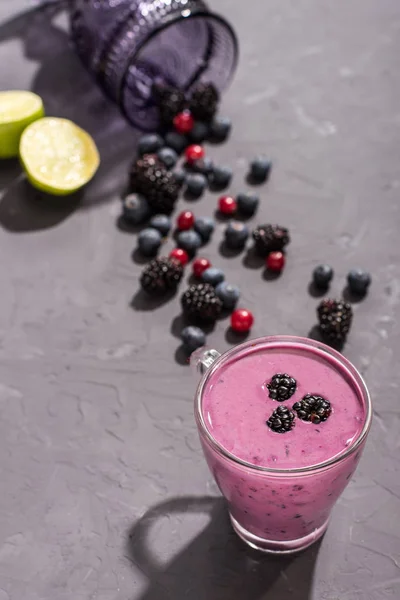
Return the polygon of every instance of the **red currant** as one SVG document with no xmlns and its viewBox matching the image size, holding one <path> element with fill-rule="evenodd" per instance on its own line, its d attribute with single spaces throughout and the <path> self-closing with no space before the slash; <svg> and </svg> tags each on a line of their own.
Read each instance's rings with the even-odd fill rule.
<svg viewBox="0 0 400 600">
<path fill-rule="evenodd" d="M 193 266 L 193 272 L 195 277 L 200 278 L 203 272 L 210 267 L 211 267 L 211 264 L 209 260 L 205 258 L 197 258 L 193 263 L 192 268 Z"/>
<path fill-rule="evenodd" d="M 189 259 L 189 257 L 186 251 L 180 248 L 176 248 L 170 252 L 169 257 L 179 262 L 184 266 L 188 263 Z"/>
<path fill-rule="evenodd" d="M 176 115 L 173 121 L 174 126 L 177 131 L 182 134 L 189 133 L 193 128 L 194 124 L 194 120 L 189 110 L 186 110 Z"/>
<path fill-rule="evenodd" d="M 222 196 L 221 198 L 220 196 L 218 207 L 219 205 L 219 210 L 222 214 L 227 215 L 231 215 L 235 213 L 237 209 L 237 203 L 235 199 L 233 197 L 229 196 Z"/>
<path fill-rule="evenodd" d="M 179 230 L 188 230 L 192 228 L 195 220 L 195 218 L 192 212 L 190 211 L 184 211 L 178 215 L 177 220 L 177 226 Z"/>
<path fill-rule="evenodd" d="M 186 148 L 185 154 L 186 160 L 190 165 L 194 164 L 197 161 L 203 158 L 205 154 L 204 148 L 200 145 L 196 144 L 192 144 Z"/>
<path fill-rule="evenodd" d="M 269 254 L 266 259 L 266 266 L 268 270 L 278 273 L 281 272 L 284 267 L 285 263 L 285 257 L 283 253 L 279 251 L 274 251 Z"/>
<path fill-rule="evenodd" d="M 237 309 L 232 313 L 231 318 L 231 328 L 236 332 L 240 333 L 244 333 L 248 332 L 251 328 L 254 322 L 254 318 L 251 312 L 245 309 Z"/>
</svg>

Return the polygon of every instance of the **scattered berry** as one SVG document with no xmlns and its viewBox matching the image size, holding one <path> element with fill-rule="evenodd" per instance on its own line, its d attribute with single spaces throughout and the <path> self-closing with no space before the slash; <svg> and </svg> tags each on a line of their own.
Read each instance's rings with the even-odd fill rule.
<svg viewBox="0 0 400 600">
<path fill-rule="evenodd" d="M 177 240 L 178 246 L 183 249 L 187 251 L 189 255 L 193 255 L 202 244 L 202 240 L 198 233 L 192 230 L 182 231 L 178 233 Z"/>
<path fill-rule="evenodd" d="M 224 282 L 220 282 L 217 286 L 215 290 L 217 295 L 221 300 L 225 309 L 230 310 L 234 309 L 239 299 L 240 295 L 240 291 L 238 287 Z"/>
<path fill-rule="evenodd" d="M 141 253 L 145 256 L 154 256 L 157 252 L 161 245 L 162 241 L 162 235 L 157 229 L 153 228 L 146 228 L 141 231 L 138 236 L 138 247 Z"/>
<path fill-rule="evenodd" d="M 216 141 L 221 142 L 225 141 L 229 137 L 232 127 L 232 123 L 230 119 L 226 117 L 218 117 L 217 115 L 211 123 L 210 130 L 209 134 L 212 139 Z"/>
<path fill-rule="evenodd" d="M 286 373 L 281 375 L 280 373 L 274 375 L 269 383 L 265 384 L 269 391 L 269 397 L 280 402 L 288 400 L 296 391 L 297 383 L 295 379 Z"/>
<path fill-rule="evenodd" d="M 213 163 L 211 159 L 207 157 L 205 157 L 202 159 L 196 160 L 191 166 L 192 171 L 199 173 L 201 173 L 206 176 L 208 177 L 212 171 L 213 167 Z"/>
<path fill-rule="evenodd" d="M 180 187 L 184 185 L 186 181 L 187 174 L 185 170 L 183 169 L 176 169 L 173 171 L 173 175 L 177 183 Z"/>
<path fill-rule="evenodd" d="M 195 259 L 192 265 L 193 271 L 194 276 L 198 278 L 202 276 L 203 272 L 210 268 L 211 264 L 209 260 L 205 258 L 199 258 Z"/>
<path fill-rule="evenodd" d="M 186 189 L 187 193 L 196 198 L 202 195 L 207 185 L 207 181 L 206 177 L 202 174 L 198 173 L 189 174 L 186 179 Z"/>
<path fill-rule="evenodd" d="M 231 182 L 233 176 L 233 172 L 231 168 L 226 166 L 214 166 L 210 174 L 210 179 L 215 187 L 222 190 L 229 186 Z"/>
<path fill-rule="evenodd" d="M 271 430 L 278 433 L 284 433 L 288 432 L 292 430 L 295 424 L 295 416 L 293 412 L 285 406 L 278 406 L 273 412 L 270 417 L 266 423 Z"/>
<path fill-rule="evenodd" d="M 267 256 L 270 252 L 277 251 L 282 251 L 290 242 L 289 232 L 286 228 L 276 225 L 267 224 L 256 227 L 253 231 L 253 238 L 255 242 L 255 246 L 258 253 L 262 256 Z"/>
<path fill-rule="evenodd" d="M 182 266 L 186 266 L 187 262 L 188 264 L 189 258 L 188 253 L 184 250 L 180 248 L 175 248 L 170 252 L 169 257 L 170 258 L 176 260 L 182 264 Z"/>
<path fill-rule="evenodd" d="M 225 242 L 228 247 L 232 249 L 239 249 L 243 248 L 247 240 L 249 235 L 249 231 L 246 225 L 238 221 L 230 221 L 227 226 L 225 230 Z"/>
<path fill-rule="evenodd" d="M 188 164 L 191 165 L 205 156 L 205 152 L 203 147 L 201 145 L 197 144 L 193 144 L 189 146 L 188 146 L 185 151 L 185 157 Z"/>
<path fill-rule="evenodd" d="M 171 86 L 161 85 L 155 84 L 152 89 L 154 97 L 158 105 L 160 114 L 160 120 L 162 124 L 168 126 L 172 124 L 174 117 L 185 109 L 186 101 L 185 94 L 180 90 Z"/>
<path fill-rule="evenodd" d="M 247 333 L 251 328 L 254 322 L 254 318 L 251 312 L 246 309 L 236 309 L 231 316 L 231 326 L 232 330 L 238 333 Z"/>
<path fill-rule="evenodd" d="M 263 157 L 258 157 L 250 163 L 250 174 L 252 178 L 258 182 L 262 182 L 268 179 L 271 171 L 272 165 L 271 161 Z"/>
<path fill-rule="evenodd" d="M 165 146 L 173 149 L 179 155 L 183 153 L 188 144 L 187 138 L 183 135 L 175 131 L 169 131 L 165 136 Z"/>
<path fill-rule="evenodd" d="M 227 215 L 231 215 L 235 213 L 237 209 L 237 205 L 236 201 L 233 197 L 229 196 L 223 196 L 219 198 L 218 205 L 219 210 L 222 214 Z"/>
<path fill-rule="evenodd" d="M 123 203 L 123 215 L 126 220 L 130 223 L 135 225 L 142 223 L 148 219 L 151 213 L 150 207 L 147 201 L 143 196 L 136 194 L 130 194 L 124 198 Z"/>
<path fill-rule="evenodd" d="M 225 279 L 225 276 L 222 270 L 215 267 L 209 267 L 209 268 L 205 270 L 202 274 L 202 282 L 210 284 L 215 287 Z"/>
<path fill-rule="evenodd" d="M 323 299 L 317 309 L 320 330 L 322 335 L 327 342 L 340 345 L 344 343 L 351 327 L 353 313 L 351 305 L 342 300 Z"/>
<path fill-rule="evenodd" d="M 182 295 L 181 302 L 183 311 L 185 315 L 194 320 L 214 321 L 220 316 L 222 309 L 222 303 L 216 294 L 214 288 L 210 284 L 202 283 L 193 285 Z"/>
<path fill-rule="evenodd" d="M 190 133 L 190 138 L 193 143 L 197 144 L 201 144 L 208 137 L 209 133 L 209 128 L 207 124 L 199 121 L 196 121 Z"/>
<path fill-rule="evenodd" d="M 161 137 L 157 134 L 145 134 L 139 139 L 138 144 L 138 153 L 141 157 L 146 154 L 152 154 L 157 152 L 163 145 L 163 141 Z"/>
<path fill-rule="evenodd" d="M 192 115 L 189 110 L 184 110 L 184 111 L 176 115 L 173 120 L 173 124 L 177 132 L 181 134 L 186 134 L 192 131 L 194 124 L 194 120 Z"/>
<path fill-rule="evenodd" d="M 141 287 L 148 293 L 154 295 L 161 295 L 176 289 L 182 279 L 183 273 L 183 268 L 181 264 L 175 260 L 163 257 L 154 259 L 144 268 L 140 279 Z"/>
<path fill-rule="evenodd" d="M 178 215 L 177 220 L 177 226 L 179 230 L 183 231 L 191 229 L 193 226 L 195 221 L 195 217 L 191 211 L 183 211 Z"/>
<path fill-rule="evenodd" d="M 304 421 L 309 421 L 315 424 L 318 424 L 328 419 L 332 411 L 330 402 L 322 397 L 317 395 L 306 394 L 301 401 L 297 402 L 293 405 L 293 410 L 295 410 L 299 418 Z"/>
<path fill-rule="evenodd" d="M 360 296 L 366 294 L 371 283 L 371 277 L 369 273 L 361 269 L 353 269 L 348 273 L 347 280 L 350 291 L 355 294 Z"/>
<path fill-rule="evenodd" d="M 164 147 L 158 151 L 157 155 L 158 157 L 162 162 L 168 170 L 172 169 L 175 165 L 178 159 L 178 156 L 176 152 L 172 148 Z"/>
<path fill-rule="evenodd" d="M 211 83 L 199 83 L 193 91 L 189 104 L 190 111 L 197 120 L 207 122 L 212 119 L 217 111 L 219 100 L 219 93 L 215 86 Z"/>
<path fill-rule="evenodd" d="M 204 332 L 200 328 L 193 326 L 187 326 L 182 330 L 181 335 L 181 339 L 184 346 L 186 350 L 190 353 L 194 352 L 197 349 L 205 345 L 206 341 L 206 337 Z"/>
<path fill-rule="evenodd" d="M 334 275 L 334 271 L 333 271 L 332 267 L 326 264 L 319 264 L 313 271 L 313 282 L 316 287 L 322 289 L 326 289 L 329 285 Z"/>
<path fill-rule="evenodd" d="M 179 196 L 180 186 L 175 179 L 173 173 L 168 171 L 160 160 L 154 155 L 145 155 L 144 157 L 136 161 L 131 168 L 130 179 L 131 189 L 136 192 L 145 196 L 153 211 L 158 213 L 169 214 L 171 213 Z"/>
<path fill-rule="evenodd" d="M 172 226 L 171 219 L 167 215 L 161 214 L 157 214 L 151 218 L 149 223 L 150 227 L 157 229 L 163 236 L 167 236 L 170 231 Z"/>
<path fill-rule="evenodd" d="M 259 198 L 256 194 L 248 193 L 240 193 L 237 197 L 238 210 L 245 216 L 253 216 L 256 212 L 258 208 L 259 202 Z"/>
<path fill-rule="evenodd" d="M 280 273 L 284 267 L 285 263 L 285 257 L 283 253 L 279 251 L 274 251 L 269 254 L 266 259 L 266 266 L 269 271 L 276 273 Z"/>
<path fill-rule="evenodd" d="M 215 224 L 214 220 L 210 217 L 199 217 L 195 219 L 194 228 L 201 237 L 204 243 L 208 242 L 215 228 Z"/>
</svg>

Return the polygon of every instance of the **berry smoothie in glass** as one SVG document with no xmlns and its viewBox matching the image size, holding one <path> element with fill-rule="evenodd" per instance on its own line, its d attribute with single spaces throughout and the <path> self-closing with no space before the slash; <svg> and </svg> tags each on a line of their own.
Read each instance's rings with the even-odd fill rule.
<svg viewBox="0 0 400 600">
<path fill-rule="evenodd" d="M 196 393 L 195 414 L 205 458 L 222 493 L 227 501 L 232 524 L 237 534 L 250 546 L 265 552 L 288 553 L 304 549 L 322 536 L 327 527 L 332 508 L 347 485 L 358 464 L 371 423 L 371 403 L 366 385 L 355 367 L 339 353 L 319 342 L 298 337 L 280 336 L 257 339 L 238 346 L 221 356 L 214 350 L 197 351 L 191 359 L 199 370 L 205 371 Z"/>
</svg>

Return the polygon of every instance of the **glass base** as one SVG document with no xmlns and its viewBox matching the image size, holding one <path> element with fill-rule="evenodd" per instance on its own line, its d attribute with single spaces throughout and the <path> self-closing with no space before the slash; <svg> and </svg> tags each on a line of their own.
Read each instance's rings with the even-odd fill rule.
<svg viewBox="0 0 400 600">
<path fill-rule="evenodd" d="M 305 549 L 322 537 L 328 527 L 329 519 L 320 527 L 316 529 L 311 533 L 301 538 L 285 541 L 272 540 L 261 538 L 251 533 L 241 526 L 235 518 L 230 515 L 231 522 L 234 529 L 238 536 L 249 546 L 254 549 L 266 553 L 280 555 L 295 553 Z"/>
</svg>

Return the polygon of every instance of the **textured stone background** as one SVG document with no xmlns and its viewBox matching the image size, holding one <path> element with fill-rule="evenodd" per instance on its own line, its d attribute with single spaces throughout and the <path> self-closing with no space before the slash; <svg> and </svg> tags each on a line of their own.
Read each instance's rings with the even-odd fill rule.
<svg viewBox="0 0 400 600">
<path fill-rule="evenodd" d="M 241 38 L 241 61 L 237 77 L 224 102 L 224 112 L 235 120 L 231 144 L 209 149 L 212 156 L 235 167 L 234 193 L 242 189 L 246 163 L 257 152 L 265 152 L 276 161 L 272 181 L 262 192 L 263 202 L 258 221 L 277 221 L 290 227 L 293 239 L 286 269 L 280 280 L 265 282 L 259 269 L 243 268 L 243 256 L 224 258 L 218 254 L 221 229 L 206 253 L 226 270 L 228 280 L 241 284 L 244 304 L 255 312 L 254 335 L 285 333 L 306 335 L 313 325 L 317 300 L 308 294 L 309 271 L 322 259 L 337 269 L 332 294 L 340 295 L 348 269 L 356 264 L 371 270 L 374 280 L 369 298 L 355 306 L 355 324 L 344 353 L 364 372 L 375 403 L 375 417 L 369 443 L 357 473 L 334 511 L 332 523 L 321 544 L 296 557 L 279 560 L 252 555 L 232 534 L 224 508 L 200 452 L 192 412 L 193 380 L 189 369 L 182 364 L 175 333 L 180 309 L 177 299 L 151 311 L 135 296 L 140 265 L 131 261 L 135 237 L 116 229 L 119 200 L 137 137 L 95 87 L 68 46 L 61 16 L 52 23 L 43 14 L 24 14 L 29 0 L 0 0 L 0 88 L 30 88 L 44 96 L 48 113 L 75 119 L 95 136 L 104 160 L 99 174 L 79 205 L 65 201 L 53 206 L 33 196 L 15 163 L 0 164 L 0 276 L 0 600 L 262 600 L 390 600 L 400 597 L 399 353 L 400 249 L 399 238 L 400 78 L 400 6 L 398 0 L 255 0 L 245 3 L 229 0 L 214 0 L 215 8 L 230 17 Z M 222 350 L 233 341 L 225 338 L 226 322 L 219 322 L 209 342 Z M 195 206 L 196 214 L 210 214 L 216 197 L 210 195 Z"/>
</svg>

